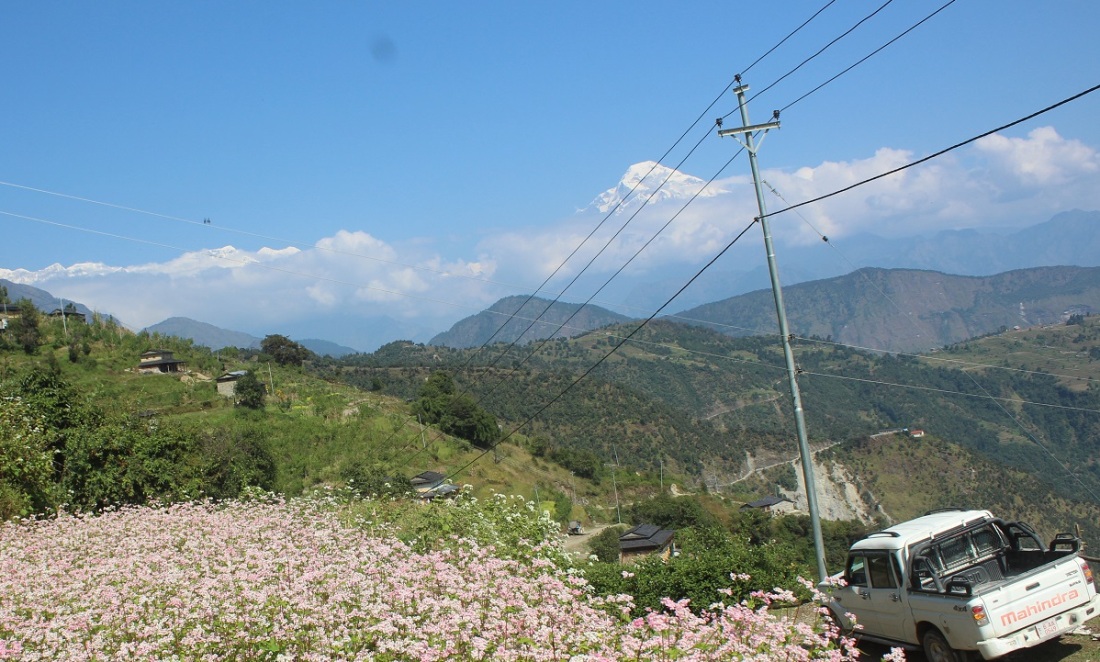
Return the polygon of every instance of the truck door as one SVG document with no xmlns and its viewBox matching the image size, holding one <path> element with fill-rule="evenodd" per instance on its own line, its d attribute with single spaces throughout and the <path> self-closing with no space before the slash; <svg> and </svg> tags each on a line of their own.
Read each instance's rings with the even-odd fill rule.
<svg viewBox="0 0 1100 662">
<path fill-rule="evenodd" d="M 886 551 L 873 551 L 867 550 L 850 555 L 846 572 L 848 586 L 843 590 L 844 598 L 841 602 L 846 609 L 856 615 L 857 623 L 862 624 L 865 634 L 912 642 L 915 636 L 907 603 L 903 600 L 900 568 L 893 553 Z"/>
</svg>

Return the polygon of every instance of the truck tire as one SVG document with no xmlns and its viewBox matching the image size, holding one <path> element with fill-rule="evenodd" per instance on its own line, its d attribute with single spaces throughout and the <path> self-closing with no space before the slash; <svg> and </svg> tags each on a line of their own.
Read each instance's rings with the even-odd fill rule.
<svg viewBox="0 0 1100 662">
<path fill-rule="evenodd" d="M 922 647 L 928 662 L 967 662 L 971 657 L 968 652 L 958 651 L 952 648 L 940 631 L 934 628 L 930 628 L 922 635 Z"/>
</svg>

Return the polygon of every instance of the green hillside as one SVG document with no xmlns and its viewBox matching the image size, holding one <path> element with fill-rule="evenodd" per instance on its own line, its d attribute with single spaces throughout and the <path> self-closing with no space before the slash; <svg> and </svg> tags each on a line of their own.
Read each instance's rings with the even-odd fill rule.
<svg viewBox="0 0 1100 662">
<path fill-rule="evenodd" d="M 0 337 L 0 417 L 8 427 L 0 442 L 0 519 L 49 510 L 65 501 L 77 509 L 154 499 L 229 498 L 252 486 L 290 495 L 344 485 L 350 479 L 399 482 L 427 470 L 445 473 L 469 465 L 454 481 L 471 484 L 476 495 L 506 492 L 559 505 L 557 517 L 570 518 L 572 506 L 562 490 L 571 480 L 564 468 L 536 460 L 517 444 L 504 444 L 484 462 L 476 462 L 484 453 L 469 443 L 420 426 L 403 400 L 316 377 L 304 364 L 284 365 L 258 350 L 224 349 L 217 353 L 175 337 L 127 331 L 112 321 L 94 318 L 84 325 L 37 316 L 37 341 L 29 352 L 18 342 L 19 324 L 12 321 Z M 253 372 L 267 388 L 262 408 L 235 407 L 234 399 L 217 393 L 215 377 L 239 369 Z M 179 372 L 143 374 L 137 370 L 143 351 L 159 349 L 184 362 Z M 575 491 L 586 494 L 586 481 L 581 480 Z"/>
<path fill-rule="evenodd" d="M 463 350 L 398 342 L 341 360 L 315 357 L 289 363 L 261 350 L 209 350 L 170 336 L 128 333 L 107 319 L 67 328 L 43 315 L 38 340 L 29 354 L 10 328 L 0 339 L 0 390 L 49 422 L 50 435 L 38 439 L 45 450 L 55 454 L 45 487 L 77 491 L 72 504 L 92 507 L 115 501 L 233 496 L 249 485 L 293 495 L 355 481 L 378 486 L 431 470 L 472 485 L 478 494 L 506 492 L 537 500 L 561 519 L 615 522 L 630 504 L 642 502 L 677 484 L 682 491 L 710 495 L 712 511 L 727 521 L 740 505 L 780 487 L 793 493 L 799 488 L 787 463 L 797 456 L 780 349 L 770 337 L 738 338 L 668 321 L 655 322 L 616 349 L 634 326 L 612 326 L 571 339 Z M 1075 317 L 1067 324 L 985 337 L 927 356 L 874 355 L 818 339 L 795 340 L 810 440 L 820 462 L 842 465 L 862 496 L 850 508 L 893 520 L 945 505 L 988 507 L 1054 532 L 1079 523 L 1096 545 L 1100 484 L 1097 424 L 1100 394 L 1091 382 L 1100 352 L 1100 318 Z M 439 372 L 452 376 L 457 390 L 500 423 L 498 445 L 455 438 L 417 419 L 417 400 L 428 377 Z M 216 391 L 214 377 L 237 369 L 250 371 L 268 386 L 262 408 L 239 407 Z M 143 351 L 167 350 L 186 363 L 181 373 L 142 374 L 135 370 Z M 927 430 L 926 443 L 904 443 L 905 437 L 880 432 L 918 427 Z M 16 506 L 25 510 L 62 497 L 57 490 Z M 752 468 L 776 464 L 776 468 L 751 474 Z"/>
<path fill-rule="evenodd" d="M 1043 529 L 1064 529 L 1071 514 L 1091 513 L 1085 520 L 1096 521 L 1100 477 L 1097 465 L 1100 391 L 1045 372 L 1054 365 L 1032 356 L 1030 371 L 1002 369 L 1015 355 L 997 357 L 998 348 L 1010 337 L 1019 351 L 1065 361 L 1068 351 L 1081 364 L 1100 340 L 1100 320 L 1081 316 L 1070 324 L 970 341 L 953 350 L 921 356 L 871 354 L 819 339 L 797 338 L 795 349 L 811 445 L 816 448 L 835 447 L 836 461 L 852 465 L 872 503 L 898 502 L 884 511 L 892 519 L 918 513 L 925 505 L 952 505 L 953 496 L 969 495 L 967 505 L 999 504 L 1027 514 Z M 340 378 L 409 398 L 432 370 L 446 370 L 506 425 L 552 446 L 590 454 L 606 465 L 614 464 L 650 475 L 663 468 L 685 475 L 688 489 L 734 492 L 742 496 L 770 492 L 769 482 L 741 481 L 749 455 L 757 466 L 796 458 L 790 403 L 780 349 L 771 337 L 733 338 L 701 328 L 664 321 L 651 324 L 613 354 L 607 355 L 634 327 L 610 327 L 570 340 L 561 339 L 521 348 L 497 345 L 480 350 L 450 350 L 398 342 L 338 367 Z M 923 427 L 933 439 L 949 444 L 963 466 L 983 466 L 994 477 L 975 487 L 970 473 L 939 472 L 923 480 L 871 480 L 855 460 L 872 450 L 860 445 L 877 432 Z M 983 365 L 959 365 L 953 356 L 981 356 Z M 570 389 L 566 388 L 606 354 L 608 358 Z M 987 487 L 1004 498 L 991 498 Z"/>
</svg>

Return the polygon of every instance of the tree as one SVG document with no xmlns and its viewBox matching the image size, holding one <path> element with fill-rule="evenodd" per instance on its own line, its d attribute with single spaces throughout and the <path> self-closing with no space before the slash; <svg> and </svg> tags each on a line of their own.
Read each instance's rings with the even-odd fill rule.
<svg viewBox="0 0 1100 662">
<path fill-rule="evenodd" d="M 627 515 L 634 524 L 653 524 L 662 528 L 679 529 L 690 527 L 711 527 L 720 526 L 717 518 L 705 509 L 700 501 L 692 497 L 683 497 L 675 498 L 666 493 L 661 493 L 653 498 L 636 502 L 627 508 Z"/>
<path fill-rule="evenodd" d="M 260 409 L 264 407 L 265 391 L 264 384 L 258 379 L 252 371 L 248 371 L 236 381 L 235 386 L 234 393 L 236 397 L 236 405 L 250 409 Z"/>
<path fill-rule="evenodd" d="M 40 316 L 38 311 L 29 299 L 24 298 L 18 302 L 19 318 L 12 321 L 11 328 L 14 337 L 27 355 L 36 353 L 41 334 L 39 327 L 40 321 Z"/>
<path fill-rule="evenodd" d="M 265 354 L 271 356 L 274 361 L 280 365 L 288 365 L 299 366 L 305 361 L 317 358 L 312 351 L 282 335 L 275 334 L 266 336 L 261 342 L 261 351 Z"/>
<path fill-rule="evenodd" d="M 266 437 L 262 430 L 252 427 L 230 427 L 222 426 L 212 431 L 203 433 L 198 441 L 201 456 L 202 486 L 205 495 L 215 499 L 236 498 L 248 487 L 256 487 L 266 490 L 274 489 L 277 467 Z"/>
<path fill-rule="evenodd" d="M 602 562 L 607 563 L 616 563 L 619 561 L 620 545 L 619 539 L 621 534 L 627 527 L 619 525 L 617 526 L 609 526 L 591 539 L 589 543 L 589 551 Z"/>
<path fill-rule="evenodd" d="M 419 398 L 413 403 L 412 413 L 420 418 L 425 423 L 437 425 L 441 431 L 466 440 L 482 448 L 490 448 L 500 439 L 500 430 L 495 417 L 490 413 L 479 406 L 468 394 L 456 393 L 456 387 L 450 375 L 440 370 L 431 374 L 420 389 Z"/>
</svg>

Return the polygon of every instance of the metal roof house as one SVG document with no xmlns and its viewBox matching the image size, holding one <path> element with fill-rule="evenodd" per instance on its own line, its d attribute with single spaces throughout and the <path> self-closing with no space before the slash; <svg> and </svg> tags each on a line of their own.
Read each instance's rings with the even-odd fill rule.
<svg viewBox="0 0 1100 662">
<path fill-rule="evenodd" d="M 216 378 L 216 388 L 218 393 L 226 397 L 233 397 L 235 393 L 236 382 L 249 371 L 244 370 L 239 370 L 226 373 Z"/>
<path fill-rule="evenodd" d="M 179 372 L 181 366 L 185 364 L 184 361 L 175 359 L 171 351 L 160 349 L 150 349 L 140 355 L 140 362 L 136 369 L 140 373 L 172 373 Z"/>
<path fill-rule="evenodd" d="M 742 505 L 739 510 L 759 509 L 771 513 L 785 513 L 792 512 L 795 508 L 794 502 L 784 497 L 778 496 L 770 495 L 765 497 Z"/>
<path fill-rule="evenodd" d="M 77 321 L 83 323 L 87 323 L 87 318 L 85 314 L 72 310 L 64 310 L 59 308 L 53 310 L 48 313 L 48 317 Z"/>
<path fill-rule="evenodd" d="M 619 537 L 620 559 L 621 563 L 632 561 L 638 557 L 653 554 L 659 554 L 662 558 L 667 559 L 675 552 L 674 538 L 675 530 L 663 529 L 653 524 L 641 524 L 625 532 Z"/>
</svg>

